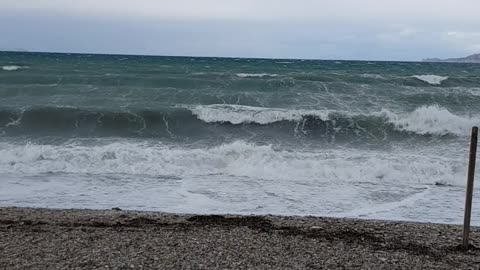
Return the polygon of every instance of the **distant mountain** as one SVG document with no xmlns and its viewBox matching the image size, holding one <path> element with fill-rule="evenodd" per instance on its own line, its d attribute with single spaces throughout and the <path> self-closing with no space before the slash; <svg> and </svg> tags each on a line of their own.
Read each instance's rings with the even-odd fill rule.
<svg viewBox="0 0 480 270">
<path fill-rule="evenodd" d="M 0 53 L 1 51 L 6 52 L 28 52 L 28 50 L 20 48 L 0 48 Z"/>
<path fill-rule="evenodd" d="M 466 57 L 460 58 L 450 58 L 446 59 L 430 58 L 424 59 L 421 61 L 428 62 L 443 62 L 462 63 L 480 63 L 480 53 L 478 54 L 473 54 Z"/>
</svg>

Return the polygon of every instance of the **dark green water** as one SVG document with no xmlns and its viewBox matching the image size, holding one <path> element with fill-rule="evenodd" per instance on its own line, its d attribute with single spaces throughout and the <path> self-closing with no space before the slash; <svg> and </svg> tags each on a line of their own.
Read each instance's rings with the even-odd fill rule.
<svg viewBox="0 0 480 270">
<path fill-rule="evenodd" d="M 158 203 L 157 195 L 162 194 L 163 211 L 198 211 L 197 200 L 186 202 L 180 198 L 200 198 L 212 212 L 217 212 L 333 214 L 401 219 L 420 218 L 425 207 L 415 211 L 407 205 L 421 199 L 434 183 L 443 183 L 455 188 L 463 187 L 468 138 L 472 125 L 480 125 L 480 65 L 435 63 L 205 58 L 0 52 L 0 182 L 4 189 L 18 190 L 18 196 L 0 192 L 0 204 L 57 206 L 63 204 L 90 207 L 106 194 L 114 194 L 105 201 L 125 202 L 123 192 L 134 201 L 145 196 L 152 189 L 160 189 L 148 200 L 125 206 L 135 209 L 150 209 Z M 61 190 L 67 178 L 74 179 L 75 194 L 70 188 L 63 191 L 71 197 L 44 190 L 50 199 L 35 196 L 36 178 L 49 182 L 45 187 Z M 325 208 L 318 208 L 319 201 L 305 202 L 309 189 L 323 194 Z M 340 188 L 350 190 L 349 196 L 339 201 L 334 192 Z M 442 222 L 456 222 L 456 218 L 438 218 Z M 263 202 L 271 202 L 279 207 L 270 209 Z M 382 216 L 392 206 L 393 216 Z M 429 199 L 438 199 L 445 195 L 433 194 Z M 266 192 L 257 194 L 259 184 Z M 135 195 L 128 191 L 143 190 Z M 427 221 L 438 220 L 431 216 Z"/>
<path fill-rule="evenodd" d="M 123 56 L 66 54 L 11 53 L 0 53 L 0 127 L 5 136 L 37 136 L 100 137 L 109 136 L 132 137 L 155 137 L 193 141 L 207 137 L 242 137 L 251 131 L 263 135 L 261 139 L 274 140 L 277 135 L 286 140 L 296 140 L 306 137 L 317 140 L 336 137 L 346 140 L 392 136 L 392 138 L 421 135 L 443 136 L 468 134 L 468 125 L 479 121 L 471 118 L 480 103 L 480 66 L 472 64 L 322 61 L 202 58 Z M 450 123 L 456 117 L 465 123 Z"/>
</svg>

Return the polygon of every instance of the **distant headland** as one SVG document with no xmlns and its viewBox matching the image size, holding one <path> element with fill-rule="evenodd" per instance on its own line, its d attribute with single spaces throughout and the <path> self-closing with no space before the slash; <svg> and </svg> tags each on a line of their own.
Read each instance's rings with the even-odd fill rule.
<svg viewBox="0 0 480 270">
<path fill-rule="evenodd" d="M 423 59 L 422 61 L 427 62 L 441 62 L 460 63 L 480 63 L 480 53 L 476 54 L 473 54 L 465 57 L 459 58 L 450 58 L 446 59 L 432 58 Z"/>
</svg>

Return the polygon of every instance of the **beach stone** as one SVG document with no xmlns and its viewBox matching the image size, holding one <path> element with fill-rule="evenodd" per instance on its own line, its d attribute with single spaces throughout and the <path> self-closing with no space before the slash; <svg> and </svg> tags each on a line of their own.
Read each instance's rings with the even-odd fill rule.
<svg viewBox="0 0 480 270">
<path fill-rule="evenodd" d="M 307 217 L 297 217 L 214 215 L 182 215 L 148 212 L 122 211 L 122 215 L 110 210 L 64 210 L 21 208 L 0 208 L 0 269 L 201 269 L 478 269 L 480 261 L 480 230 L 476 227 L 472 228 L 471 237 L 472 246 L 467 252 L 457 248 L 461 241 L 462 226 L 452 225 Z"/>
</svg>

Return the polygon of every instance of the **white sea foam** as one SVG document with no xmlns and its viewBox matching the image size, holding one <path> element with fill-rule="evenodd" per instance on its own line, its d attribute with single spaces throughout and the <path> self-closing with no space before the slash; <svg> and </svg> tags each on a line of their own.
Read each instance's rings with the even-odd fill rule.
<svg viewBox="0 0 480 270">
<path fill-rule="evenodd" d="M 14 70 L 29 68 L 26 66 L 22 66 L 12 65 L 8 65 L 6 66 L 2 66 L 2 69 L 6 71 L 16 71 Z"/>
<path fill-rule="evenodd" d="M 383 79 L 384 77 L 378 74 L 362 74 L 359 76 L 366 78 L 379 79 Z"/>
<path fill-rule="evenodd" d="M 433 85 L 441 85 L 442 82 L 448 79 L 448 77 L 447 76 L 429 75 L 414 75 L 412 77 L 430 84 Z"/>
<path fill-rule="evenodd" d="M 110 141 L 89 147 L 73 142 L 57 146 L 30 144 L 24 145 L 0 144 L 0 181 L 0 198 L 3 206 L 78 208 L 89 208 L 102 209 L 116 207 L 135 210 L 151 210 L 180 213 L 213 214 L 259 214 L 310 215 L 371 218 L 449 223 L 461 223 L 463 218 L 457 210 L 463 208 L 464 180 L 466 166 L 463 156 L 453 155 L 448 150 L 440 154 L 394 152 L 377 152 L 361 150 L 315 148 L 310 150 L 301 149 L 279 150 L 272 146 L 262 146 L 240 141 L 209 148 L 201 147 L 194 148 L 142 143 L 126 140 L 118 140 L 114 143 Z M 472 224 L 480 224 L 480 215 L 472 215 Z M 449 184 L 438 189 L 433 183 Z"/>
<path fill-rule="evenodd" d="M 422 106 L 410 113 L 402 114 L 397 114 L 387 110 L 382 110 L 381 114 L 387 117 L 388 121 L 395 125 L 398 129 L 421 134 L 443 135 L 450 134 L 461 136 L 466 136 L 470 134 L 471 126 L 480 125 L 480 115 L 474 116 L 461 116 L 453 114 L 449 111 L 436 105 L 432 105 L 430 106 Z"/>
<path fill-rule="evenodd" d="M 405 184 L 409 182 L 431 184 L 439 182 L 452 184 L 463 183 L 464 173 L 463 163 L 459 163 L 451 158 L 424 155 L 420 156 L 399 153 L 393 154 L 379 152 L 319 149 L 315 151 L 297 151 L 279 150 L 269 144 L 261 146 L 243 141 L 239 141 L 209 148 L 198 148 L 176 147 L 160 144 L 135 143 L 124 141 L 95 146 L 82 146 L 77 144 L 49 145 L 28 144 L 24 145 L 0 144 L 0 169 L 1 173 L 38 175 L 45 173 L 65 173 L 103 175 L 111 173 L 129 175 L 169 175 L 181 178 L 211 175 L 224 175 L 230 177 L 246 177 L 260 181 L 264 179 L 279 182 L 285 181 L 302 181 L 313 187 L 321 183 L 344 183 L 355 182 L 384 183 L 388 182 Z"/>
<path fill-rule="evenodd" d="M 354 118 L 358 116 L 377 117 L 384 117 L 399 130 L 413 132 L 422 135 L 428 134 L 441 136 L 449 134 L 460 136 L 466 136 L 470 134 L 471 126 L 480 125 L 480 115 L 456 115 L 447 110 L 436 105 L 420 107 L 409 113 L 395 113 L 386 109 L 376 112 L 366 114 L 352 113 L 344 116 Z M 215 105 L 201 105 L 189 108 L 196 117 L 204 122 L 211 123 L 217 122 L 222 123 L 240 124 L 246 123 L 268 124 L 283 121 L 299 121 L 303 120 L 304 116 L 315 116 L 325 121 L 330 119 L 332 115 L 339 112 L 327 110 L 307 110 L 291 109 L 269 108 L 256 107 L 239 105 L 213 104 Z"/>
<path fill-rule="evenodd" d="M 314 115 L 322 119 L 328 119 L 329 111 L 309 110 L 284 109 L 276 108 L 266 108 L 238 105 L 218 104 L 208 105 L 203 106 L 201 105 L 189 108 L 197 118 L 205 122 L 211 123 L 214 122 L 227 122 L 233 124 L 250 123 L 267 124 L 282 121 L 300 121 L 306 115 Z"/>
<path fill-rule="evenodd" d="M 256 78 L 271 77 L 275 77 L 279 75 L 277 74 L 259 73 L 239 73 L 235 75 L 242 78 Z"/>
<path fill-rule="evenodd" d="M 465 90 L 470 94 L 474 96 L 480 96 L 480 88 L 472 88 Z"/>
</svg>

